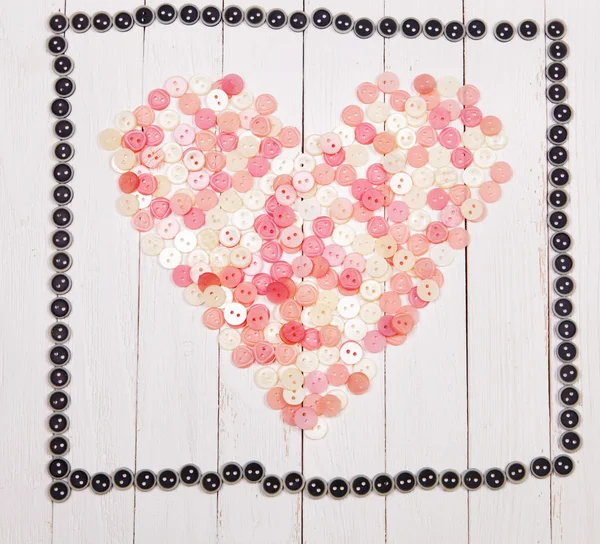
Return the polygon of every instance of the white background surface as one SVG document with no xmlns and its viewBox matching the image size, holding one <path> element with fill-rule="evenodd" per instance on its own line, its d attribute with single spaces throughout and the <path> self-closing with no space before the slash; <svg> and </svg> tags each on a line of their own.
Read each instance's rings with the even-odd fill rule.
<svg viewBox="0 0 600 544">
<path fill-rule="evenodd" d="M 125 33 L 68 35 L 78 91 L 72 99 L 75 125 L 74 235 L 70 325 L 74 329 L 70 418 L 71 466 L 111 471 L 119 466 L 158 469 L 194 462 L 209 471 L 226 461 L 260 459 L 273 474 L 295 469 L 327 478 L 432 466 L 436 469 L 505 466 L 508 461 L 558 455 L 556 364 L 548 321 L 549 274 L 547 269 L 544 38 L 500 44 L 489 34 L 483 41 L 453 44 L 440 41 L 373 38 L 367 41 L 311 28 L 305 35 L 267 29 L 186 27 L 178 23 Z M 238 370 L 218 351 L 215 336 L 203 328 L 198 310 L 185 304 L 155 261 L 138 255 L 138 236 L 113 208 L 118 192 L 95 138 L 119 110 L 133 107 L 170 75 L 241 73 L 253 92 L 270 92 L 278 98 L 284 124 L 304 125 L 306 135 L 335 127 L 358 82 L 372 79 L 385 68 L 398 72 L 404 87 L 418 73 L 463 75 L 482 90 L 482 108 L 499 114 L 511 138 L 505 155 L 517 173 L 483 223 L 474 226 L 467 256 L 454 261 L 440 299 L 423 314 L 418 329 L 405 345 L 378 359 L 379 371 L 367 396 L 353 399 L 322 441 L 302 440 L 296 429 L 285 428 L 254 388 L 250 372 Z M 578 333 L 583 449 L 575 455 L 577 472 L 567 479 L 528 480 L 496 492 L 436 491 L 319 501 L 284 494 L 272 500 L 262 496 L 256 487 L 243 483 L 209 497 L 196 488 L 144 493 L 114 491 L 103 497 L 76 491 L 66 504 L 52 505 L 46 494 L 48 365 L 50 220 L 51 59 L 44 49 L 47 15 L 66 8 L 63 0 L 25 0 L 3 4 L 0 19 L 0 115 L 6 125 L 0 136 L 0 200 L 4 214 L 0 251 L 3 260 L 1 281 L 0 444 L 0 543 L 376 543 L 596 543 L 600 538 L 597 459 L 600 454 L 598 394 L 600 390 L 598 256 L 599 205 L 597 139 L 599 77 L 597 71 L 597 26 L 600 10 L 594 3 L 547 1 L 424 0 L 409 5 L 391 0 L 305 0 L 308 13 L 320 6 L 378 20 L 385 12 L 398 18 L 483 19 L 491 26 L 500 20 L 564 18 L 568 26 L 568 86 L 575 117 L 569 127 L 570 219 L 577 290 L 573 298 Z M 66 0 L 67 12 L 134 9 L 138 0 Z M 302 9 L 302 0 L 267 0 L 266 8 Z"/>
</svg>

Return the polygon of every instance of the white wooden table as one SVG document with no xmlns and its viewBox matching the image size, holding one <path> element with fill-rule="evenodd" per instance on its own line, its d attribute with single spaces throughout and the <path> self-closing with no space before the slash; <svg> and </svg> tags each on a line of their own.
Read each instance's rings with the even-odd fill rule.
<svg viewBox="0 0 600 544">
<path fill-rule="evenodd" d="M 76 128 L 75 147 L 73 280 L 72 349 L 71 465 L 97 471 L 125 467 L 159 469 L 193 462 L 210 471 L 226 461 L 260 459 L 273 474 L 295 469 L 327 478 L 422 468 L 504 467 L 508 461 L 558 455 L 558 384 L 548 312 L 549 282 L 546 216 L 545 38 L 500 44 L 490 34 L 480 42 L 458 42 L 373 38 L 369 40 L 312 29 L 305 34 L 266 29 L 185 27 L 177 23 L 103 36 L 93 32 L 68 36 L 78 89 L 72 99 Z M 463 76 L 481 89 L 484 108 L 500 113 L 511 139 L 506 154 L 517 174 L 485 221 L 472 227 L 472 245 L 445 273 L 447 286 L 407 343 L 378 358 L 379 371 L 368 394 L 353 400 L 322 441 L 303 440 L 298 430 L 284 427 L 253 385 L 251 372 L 236 369 L 218 349 L 215 335 L 202 328 L 200 313 L 175 294 L 167 272 L 138 253 L 139 238 L 113 208 L 118 193 L 95 138 L 119 110 L 138 104 L 170 75 L 241 73 L 252 91 L 269 91 L 279 99 L 281 117 L 310 134 L 336 127 L 342 106 L 351 103 L 356 85 L 386 69 L 397 72 L 405 86 L 418 73 Z M 409 5 L 395 0 L 265 0 L 263 6 L 311 12 L 319 6 L 377 20 L 382 16 L 468 20 L 477 16 L 487 22 L 565 19 L 571 51 L 567 83 L 576 118 L 569 126 L 570 214 L 577 289 L 573 297 L 578 333 L 583 449 L 574 455 L 578 468 L 570 478 L 533 479 L 498 491 L 421 492 L 318 501 L 287 493 L 270 500 L 246 482 L 210 496 L 192 487 L 166 492 L 113 491 L 105 496 L 76 491 L 66 503 L 53 505 L 47 497 L 47 394 L 49 306 L 51 179 L 50 58 L 45 49 L 47 15 L 55 11 L 133 10 L 139 0 L 7 0 L 0 13 L 0 113 L 6 127 L 0 136 L 0 201 L 6 214 L 0 248 L 3 259 L 0 382 L 0 457 L 5 468 L 0 476 L 0 542 L 7 543 L 334 543 L 592 543 L 600 540 L 598 395 L 600 391 L 598 257 L 599 205 L 597 137 L 597 97 L 600 92 L 596 53 L 600 8 L 594 3 L 547 0 L 424 0 Z"/>
</svg>

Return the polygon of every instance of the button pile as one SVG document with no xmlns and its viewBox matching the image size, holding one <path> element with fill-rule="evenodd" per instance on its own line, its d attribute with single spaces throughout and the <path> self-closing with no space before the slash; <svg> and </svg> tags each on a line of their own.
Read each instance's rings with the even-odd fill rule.
<svg viewBox="0 0 600 544">
<path fill-rule="evenodd" d="M 302 153 L 300 130 L 283 124 L 276 115 L 277 100 L 269 94 L 251 95 L 240 76 L 232 73 L 215 82 L 205 76 L 173 77 L 148 95 L 148 104 L 118 114 L 115 126 L 100 133 L 100 146 L 113 153 L 112 165 L 120 175 L 118 208 L 144 236 L 140 245 L 144 254 L 158 257 L 190 305 L 204 306 L 203 322 L 208 329 L 217 330 L 220 348 L 231 351 L 233 364 L 243 369 L 256 364 L 255 384 L 266 391 L 267 406 L 281 411 L 284 422 L 304 430 L 307 437 L 317 439 L 327 434 L 327 418 L 336 416 L 349 402 L 344 386 L 355 396 L 366 392 L 378 368 L 369 355 L 403 343 L 418 321 L 418 311 L 438 298 L 444 279 L 440 268 L 449 265 L 470 240 L 465 221 L 480 222 L 486 215 L 486 205 L 500 199 L 501 185 L 512 178 L 511 166 L 497 159 L 497 152 L 508 143 L 499 118 L 481 113 L 478 89 L 450 77 L 416 76 L 412 93 L 400 89 L 399 77 L 386 71 L 373 82 L 357 86 L 358 103 L 343 108 L 341 125 L 326 134 L 307 136 Z"/>
</svg>

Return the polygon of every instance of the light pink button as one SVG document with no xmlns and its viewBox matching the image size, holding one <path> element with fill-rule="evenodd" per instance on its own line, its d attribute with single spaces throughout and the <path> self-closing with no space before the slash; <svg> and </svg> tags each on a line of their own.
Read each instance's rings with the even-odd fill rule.
<svg viewBox="0 0 600 544">
<path fill-rule="evenodd" d="M 376 78 L 377 85 L 381 91 L 387 94 L 390 94 L 398 89 L 399 89 L 400 83 L 399 79 L 394 73 L 390 72 L 384 72 Z"/>
<path fill-rule="evenodd" d="M 455 227 L 459 225 L 464 219 L 464 218 L 459 207 L 454 205 L 449 205 L 440 211 L 440 219 L 446 226 L 451 227 Z"/>
<path fill-rule="evenodd" d="M 434 210 L 441 210 L 448 204 L 449 200 L 448 193 L 440 188 L 433 188 L 428 192 L 427 197 L 427 202 L 430 207 Z"/>
<path fill-rule="evenodd" d="M 357 89 L 357 96 L 360 101 L 365 104 L 370 104 L 376 101 L 379 96 L 379 88 L 372 83 L 368 82 L 364 82 L 359 85 Z"/>
<path fill-rule="evenodd" d="M 392 221 L 397 223 L 401 223 L 407 220 L 410 212 L 408 205 L 402 201 L 396 200 L 390 204 L 387 208 L 387 217 Z"/>
<path fill-rule="evenodd" d="M 183 77 L 179 76 L 174 76 L 167 80 L 164 86 L 167 92 L 173 97 L 178 98 L 184 95 L 188 88 L 188 83 Z"/>
<path fill-rule="evenodd" d="M 493 136 L 497 135 L 501 132 L 502 128 L 502 123 L 498 117 L 492 116 L 485 116 L 481 121 L 480 127 L 483 134 L 487 136 Z"/>
<path fill-rule="evenodd" d="M 484 202 L 489 203 L 493 203 L 499 200 L 501 196 L 501 186 L 497 182 L 493 181 L 486 181 L 478 188 L 479 196 Z"/>
<path fill-rule="evenodd" d="M 435 90 L 436 86 L 436 81 L 434 77 L 428 74 L 420 74 L 414 79 L 413 84 L 414 88 L 418 93 L 423 94 L 430 93 Z"/>
<path fill-rule="evenodd" d="M 467 84 L 459 88 L 457 95 L 457 97 L 460 103 L 465 106 L 471 106 L 475 104 L 479 101 L 480 96 L 480 92 L 475 86 Z"/>
<path fill-rule="evenodd" d="M 456 228 L 449 231 L 448 236 L 448 243 L 453 249 L 457 250 L 461 250 L 466 248 L 469 242 L 469 235 L 468 231 L 463 228 Z"/>
<path fill-rule="evenodd" d="M 272 95 L 268 94 L 262 94 L 257 96 L 255 102 L 255 107 L 258 112 L 262 115 L 269 115 L 275 112 L 277 108 L 277 101 Z"/>
<path fill-rule="evenodd" d="M 211 109 L 207 108 L 202 108 L 195 114 L 194 119 L 196 124 L 200 129 L 205 130 L 212 128 L 216 125 L 217 119 L 215 112 Z"/>
<path fill-rule="evenodd" d="M 345 384 L 348 380 L 350 374 L 346 366 L 342 364 L 335 364 L 328 367 L 327 372 L 327 376 L 329 383 L 333 386 L 341 386 Z"/>
<path fill-rule="evenodd" d="M 478 126 L 481 122 L 483 117 L 480 109 L 474 106 L 470 106 L 463 109 L 460 115 L 461 120 L 466 127 L 474 127 Z"/>
<path fill-rule="evenodd" d="M 151 108 L 158 111 L 161 111 L 167 108 L 170 102 L 170 97 L 168 93 L 163 89 L 156 89 L 151 91 L 148 97 L 148 102 Z"/>
<path fill-rule="evenodd" d="M 358 126 L 362 122 L 364 118 L 364 114 L 363 109 L 356 105 L 351 105 L 344 108 L 342 112 L 342 118 L 343 122 L 349 126 L 354 127 Z"/>
<path fill-rule="evenodd" d="M 490 169 L 490 175 L 493 181 L 497 183 L 504 183 L 508 181 L 512 178 L 513 173 L 512 168 L 508 163 L 500 161 L 493 164 Z"/>
<path fill-rule="evenodd" d="M 371 353 L 378 353 L 384 350 L 386 346 L 386 341 L 385 337 L 377 330 L 372 330 L 367 332 L 363 341 L 365 350 Z"/>
<path fill-rule="evenodd" d="M 438 138 L 439 141 L 442 146 L 448 149 L 453 149 L 457 147 L 461 142 L 461 135 L 456 128 L 452 127 L 447 127 L 441 131 Z"/>
<path fill-rule="evenodd" d="M 432 127 L 437 130 L 441 130 L 447 126 L 451 120 L 450 116 L 450 112 L 446 109 L 440 106 L 438 106 L 431 111 L 429 115 L 429 121 Z"/>
<path fill-rule="evenodd" d="M 326 374 L 320 371 L 316 370 L 306 375 L 305 380 L 305 386 L 310 392 L 320 394 L 326 391 L 328 386 L 328 379 Z"/>
<path fill-rule="evenodd" d="M 405 111 L 405 104 L 408 98 L 410 98 L 410 94 L 403 90 L 397 90 L 391 93 L 390 100 L 390 105 L 394 110 L 402 112 Z"/>
<path fill-rule="evenodd" d="M 186 265 L 178 265 L 172 272 L 172 278 L 174 283 L 179 287 L 185 288 L 191 284 L 192 280 L 190 276 L 190 267 Z"/>
<path fill-rule="evenodd" d="M 318 419 L 317 412 L 312 408 L 303 406 L 297 410 L 294 415 L 294 422 L 300 429 L 305 430 L 313 429 L 317 423 Z"/>
</svg>

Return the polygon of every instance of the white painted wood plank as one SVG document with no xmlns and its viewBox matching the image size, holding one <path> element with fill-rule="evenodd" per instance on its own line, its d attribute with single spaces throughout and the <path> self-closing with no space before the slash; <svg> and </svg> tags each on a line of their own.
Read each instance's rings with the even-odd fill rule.
<svg viewBox="0 0 600 544">
<path fill-rule="evenodd" d="M 455 261 L 449 266 L 441 268 L 445 279 L 440 298 L 420 313 L 419 324 L 403 346 L 387 349 L 387 469 L 393 474 L 403 470 L 415 471 L 428 465 L 439 471 L 450 468 L 462 472 L 467 466 L 466 318 L 465 295 L 465 252 L 456 252 Z M 462 491 L 449 494 L 437 489 L 427 492 L 417 490 L 408 497 L 396 492 L 387 499 L 388 541 L 433 542 L 463 543 L 467 541 L 468 522 L 466 494 Z M 414 40 L 399 36 L 387 41 L 386 67 L 399 75 L 402 88 L 412 91 L 412 80 L 422 72 L 439 77 L 451 75 L 462 81 L 463 69 L 463 43 L 449 43 L 445 38 L 433 41 L 422 36 Z M 434 0 L 412 6 L 409 14 L 398 3 L 388 3 L 385 11 L 400 21 L 408 15 L 414 16 L 423 22 L 432 15 L 445 22 L 462 19 L 462 0 L 455 0 L 441 4 Z"/>
<path fill-rule="evenodd" d="M 377 35 L 367 40 L 360 40 L 353 34 L 339 35 L 333 29 L 319 30 L 312 27 L 305 34 L 305 134 L 323 134 L 341 124 L 341 111 L 347 105 L 357 103 L 355 89 L 362 81 L 372 81 L 383 69 L 383 39 Z M 304 439 L 304 469 L 307 477 L 320 476 L 328 480 L 339 475 L 347 479 L 362 473 L 370 477 L 385 469 L 385 441 L 384 354 L 366 354 L 377 366 L 377 375 L 372 379 L 369 392 L 360 398 L 348 392 L 349 404 L 336 418 L 328 420 L 329 430 L 325 438 L 315 441 Z M 308 498 L 304 499 L 304 542 L 382 542 L 385 537 L 385 500 L 372 493 L 366 498 L 347 497 L 341 504 L 328 497 L 317 501 Z M 325 3 L 332 13 L 347 12 L 356 18 L 366 15 L 376 22 L 383 14 L 383 1 L 377 0 L 366 5 L 358 0 L 346 1 L 336 0 Z M 324 4 L 315 0 L 306 1 L 306 12 L 311 13 Z"/>
<path fill-rule="evenodd" d="M 110 471 L 120 466 L 133 466 L 135 435 L 135 396 L 137 315 L 138 237 L 132 230 L 129 222 L 114 211 L 118 192 L 115 173 L 110 166 L 111 156 L 100 149 L 97 143 L 99 131 L 112 125 L 116 114 L 125 106 L 139 102 L 141 90 L 142 31 L 136 28 L 126 34 L 102 35 L 92 31 L 82 35 L 69 34 L 69 53 L 75 64 L 73 75 L 78 90 L 70 100 L 73 105 L 72 119 L 77 130 L 73 140 L 76 153 L 72 163 L 75 170 L 72 230 L 74 241 L 71 251 L 74 263 L 70 273 L 73 278 L 73 288 L 67 297 L 72 301 L 73 311 L 68 320 L 73 332 L 70 394 L 73 402 L 69 409 L 72 452 L 69 456 L 73 467 L 82 467 L 90 471 Z M 80 542 L 94 540 L 108 542 L 129 542 L 133 533 L 133 493 L 112 493 L 103 497 L 95 497 L 89 489 L 54 509 L 54 541 L 59 542 Z M 68 0 L 67 14 L 80 10 L 91 12 L 102 9 L 112 12 L 137 6 L 133 0 L 90 1 Z"/>
<path fill-rule="evenodd" d="M 192 307 L 184 300 L 182 290 L 172 283 L 171 272 L 161 267 L 156 257 L 142 255 L 140 263 L 139 381 L 138 404 L 137 469 L 150 468 L 155 471 L 165 468 L 180 469 L 184 464 L 194 462 L 203 471 L 215 470 L 217 457 L 218 388 L 218 349 L 215 332 L 206 330 L 202 322 L 203 307 Z M 217 75 L 221 66 L 221 28 L 206 28 L 202 23 L 189 27 L 177 22 L 172 25 L 153 24 L 145 33 L 143 86 L 144 101 L 151 90 L 163 85 L 168 78 L 177 75 L 189 78 L 198 73 Z M 217 498 L 195 487 L 168 492 L 136 493 L 135 540 L 139 542 L 216 542 Z M 162 2 L 153 0 L 147 4 L 156 9 Z M 174 2 L 178 8 L 186 2 Z"/>
<path fill-rule="evenodd" d="M 517 37 L 508 43 L 497 42 L 491 32 L 496 22 L 504 19 L 517 23 L 528 16 L 543 21 L 543 3 L 538 0 L 513 1 L 494 4 L 477 0 L 465 0 L 465 18 L 481 17 L 491 26 L 488 36 L 478 43 L 466 42 L 466 80 L 481 89 L 481 107 L 485 114 L 497 114 L 502 120 L 510 143 L 503 153 L 515 172 L 513 180 L 503 188 L 503 197 L 490 211 L 484 222 L 469 225 L 472 242 L 468 249 L 469 452 L 470 465 L 484 469 L 497 466 L 503 469 L 509 461 L 518 460 L 527 463 L 537 455 L 549 454 L 548 367 L 548 296 L 545 158 L 545 50 L 542 36 L 533 42 L 526 42 Z M 549 480 L 538 481 L 530 477 L 522 486 L 508 484 L 501 492 L 481 491 L 470 495 L 470 542 L 548 542 L 550 538 Z"/>
<path fill-rule="evenodd" d="M 257 365 L 247 369 L 239 369 L 232 364 L 230 352 L 221 349 L 220 370 L 219 452 L 219 465 L 234 460 L 242 464 L 255 458 L 263 463 L 267 472 L 281 475 L 290 470 L 299 470 L 301 466 L 301 434 L 297 428 L 291 428 L 281 420 L 281 412 L 271 410 L 265 403 L 265 391 L 257 387 L 253 380 Z M 262 93 L 271 93 L 278 102 L 277 116 L 285 126 L 291 125 L 301 129 L 302 117 L 302 34 L 293 33 L 289 29 L 271 30 L 266 26 L 256 29 L 244 25 L 237 27 L 225 27 L 223 74 L 236 73 L 242 76 L 248 89 L 255 97 Z M 265 543 L 300 542 L 301 528 L 301 497 L 285 493 L 275 498 L 264 497 L 257 485 L 244 483 L 224 489 L 219 495 L 218 508 L 219 525 L 218 530 L 219 542 L 227 543 L 258 542 Z M 288 12 L 303 8 L 300 0 L 287 1 L 269 0 L 260 4 L 266 10 L 279 7 Z M 237 3 L 244 10 L 256 3 L 250 0 L 244 0 Z"/>
</svg>

